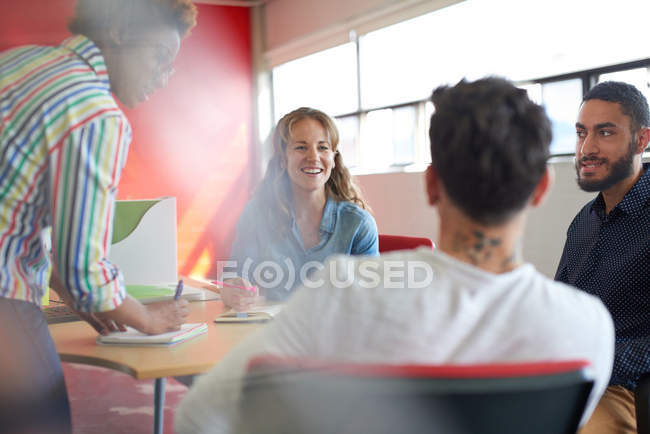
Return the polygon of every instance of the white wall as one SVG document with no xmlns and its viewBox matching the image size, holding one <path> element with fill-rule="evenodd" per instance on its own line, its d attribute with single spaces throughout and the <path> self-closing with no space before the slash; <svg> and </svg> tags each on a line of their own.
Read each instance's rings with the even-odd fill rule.
<svg viewBox="0 0 650 434">
<path fill-rule="evenodd" d="M 553 277 L 563 248 L 568 226 L 575 215 L 596 193 L 584 193 L 577 187 L 572 157 L 550 163 L 555 172 L 556 182 L 544 204 L 530 212 L 523 241 L 523 255 L 525 260 L 535 265 L 537 269 L 548 276 Z M 396 173 L 369 175 L 360 175 L 355 178 L 372 209 L 380 233 L 429 237 L 434 240 L 438 240 L 438 215 L 434 208 L 428 206 L 425 193 L 424 174 L 420 173 Z"/>
<path fill-rule="evenodd" d="M 366 175 L 359 175 L 355 177 L 356 183 L 360 186 L 363 195 L 372 209 L 371 211 L 377 222 L 380 233 L 395 235 L 424 236 L 437 241 L 438 235 L 438 215 L 435 209 L 429 206 L 426 198 L 424 172 L 414 173 L 393 173 Z"/>
<path fill-rule="evenodd" d="M 566 232 L 569 225 L 579 210 L 588 202 L 595 197 L 598 193 L 585 193 L 577 186 L 575 168 L 572 157 L 551 163 L 555 173 L 555 184 L 545 202 L 540 207 L 532 209 L 529 216 L 523 240 L 523 255 L 525 260 L 535 265 L 539 271 L 553 278 L 560 259 L 566 238 Z"/>
</svg>

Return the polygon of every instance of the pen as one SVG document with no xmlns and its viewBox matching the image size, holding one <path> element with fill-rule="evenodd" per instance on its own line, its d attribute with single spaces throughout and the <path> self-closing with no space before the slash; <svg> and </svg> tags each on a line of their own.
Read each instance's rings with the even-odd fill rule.
<svg viewBox="0 0 650 434">
<path fill-rule="evenodd" d="M 212 283 L 218 285 L 224 286 L 241 289 L 253 292 L 257 289 L 253 286 L 247 286 L 249 287 L 238 285 L 232 284 L 225 282 L 216 280 L 211 282 Z"/>
<path fill-rule="evenodd" d="M 181 278 L 178 282 L 178 283 L 174 296 L 174 300 L 177 300 L 180 296 L 182 294 L 183 288 L 183 281 Z"/>
</svg>

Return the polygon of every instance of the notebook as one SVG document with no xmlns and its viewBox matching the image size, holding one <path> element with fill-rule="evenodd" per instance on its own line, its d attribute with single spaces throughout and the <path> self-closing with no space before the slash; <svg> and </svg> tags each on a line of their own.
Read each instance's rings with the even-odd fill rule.
<svg viewBox="0 0 650 434">
<path fill-rule="evenodd" d="M 125 345 L 129 346 L 133 345 L 142 346 L 170 346 L 190 339 L 207 332 L 207 323 L 192 323 L 182 325 L 180 330 L 156 335 L 148 335 L 131 328 L 127 327 L 127 331 L 123 332 L 113 332 L 107 335 L 97 337 L 97 343 L 105 345 Z"/>
<path fill-rule="evenodd" d="M 281 311 L 284 306 L 283 304 L 274 304 L 276 305 L 260 306 L 254 307 L 251 311 L 239 312 L 232 310 L 223 313 L 217 316 L 214 321 L 217 323 L 230 323 L 265 322 L 271 320 Z"/>
<path fill-rule="evenodd" d="M 170 284 L 150 285 L 128 284 L 127 283 L 126 288 L 127 293 L 141 302 L 141 303 L 146 304 L 160 301 L 164 301 L 173 299 L 177 283 L 168 283 Z M 202 301 L 208 299 L 204 290 L 192 287 L 188 285 L 184 285 L 183 292 L 180 298 L 190 301 Z"/>
</svg>

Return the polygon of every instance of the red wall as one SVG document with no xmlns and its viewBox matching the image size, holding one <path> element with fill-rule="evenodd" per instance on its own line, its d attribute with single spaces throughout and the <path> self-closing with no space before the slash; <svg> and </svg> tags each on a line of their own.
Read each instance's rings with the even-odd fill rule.
<svg viewBox="0 0 650 434">
<path fill-rule="evenodd" d="M 212 277 L 216 274 L 216 260 L 227 258 L 234 233 L 234 226 L 250 190 L 250 156 L 252 105 L 252 88 L 249 13 L 248 9 L 199 4 L 198 25 L 183 42 L 174 66 L 176 72 L 165 89 L 160 90 L 145 103 L 132 110 L 123 109 L 135 132 L 129 155 L 119 188 L 119 199 L 152 198 L 162 196 L 176 196 L 178 209 L 179 273 Z M 56 44 L 69 35 L 65 24 L 73 12 L 74 0 L 0 0 L 0 50 L 25 43 Z"/>
</svg>

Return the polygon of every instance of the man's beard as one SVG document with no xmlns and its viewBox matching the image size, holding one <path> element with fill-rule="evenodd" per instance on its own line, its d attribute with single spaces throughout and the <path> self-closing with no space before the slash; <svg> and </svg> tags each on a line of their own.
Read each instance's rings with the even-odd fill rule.
<svg viewBox="0 0 650 434">
<path fill-rule="evenodd" d="M 576 160 L 575 164 L 577 176 L 577 183 L 582 190 L 588 192 L 598 192 L 606 190 L 610 188 L 619 182 L 628 177 L 633 173 L 633 161 L 635 153 L 635 147 L 633 140 L 629 145 L 628 153 L 611 164 L 609 174 L 604 178 L 600 180 L 591 180 L 587 178 L 580 178 L 580 162 L 592 161 L 607 162 L 607 159 L 603 159 L 584 157 L 580 160 Z"/>
</svg>

